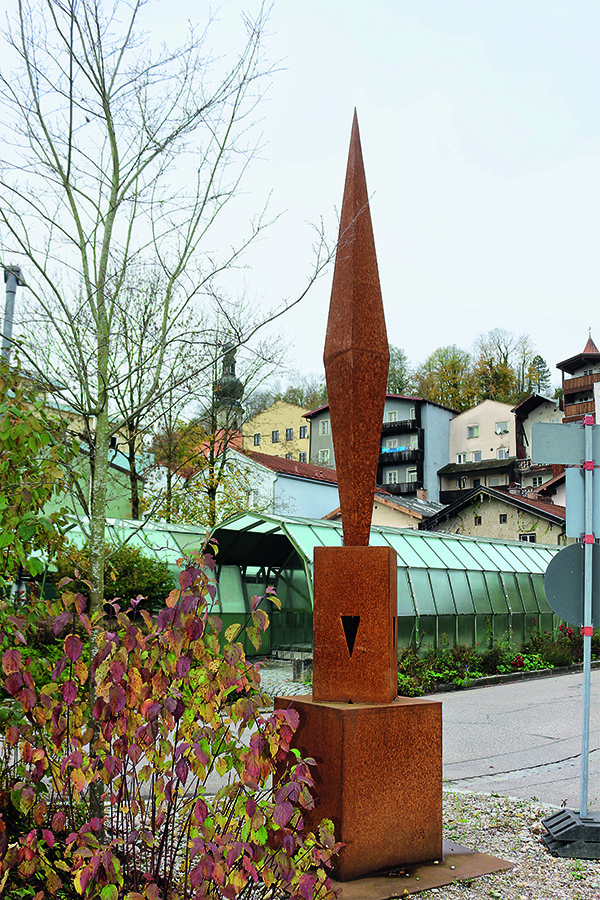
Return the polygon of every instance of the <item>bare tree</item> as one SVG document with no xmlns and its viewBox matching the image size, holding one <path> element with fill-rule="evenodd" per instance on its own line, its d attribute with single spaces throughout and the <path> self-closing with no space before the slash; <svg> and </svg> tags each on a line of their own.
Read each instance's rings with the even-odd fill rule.
<svg viewBox="0 0 600 900">
<path fill-rule="evenodd" d="M 264 383 L 280 370 L 285 351 L 284 345 L 279 341 L 255 342 L 236 351 L 235 321 L 248 322 L 249 311 L 242 305 L 227 320 L 227 330 L 223 332 L 218 321 L 213 329 L 205 327 L 204 336 L 212 336 L 212 345 L 204 345 L 204 360 L 212 356 L 212 362 L 200 374 L 188 396 L 188 420 L 183 417 L 181 404 L 171 401 L 163 404 L 159 429 L 154 438 L 153 447 L 156 461 L 164 473 L 164 484 L 148 498 L 147 515 L 171 521 L 188 522 L 192 510 L 197 511 L 200 523 L 212 526 L 226 509 L 229 513 L 247 507 L 247 474 L 242 466 L 232 466 L 230 449 L 238 449 L 241 443 L 241 426 L 254 406 L 254 396 L 264 392 Z M 194 416 L 189 418 L 189 399 L 194 398 Z M 185 484 L 190 485 L 190 498 L 185 497 Z"/>
<path fill-rule="evenodd" d="M 252 124 L 263 81 L 270 71 L 263 54 L 264 8 L 252 19 L 246 17 L 247 41 L 227 71 L 218 71 L 205 51 L 202 38 L 192 29 L 183 47 L 155 52 L 139 30 L 143 0 L 121 0 L 105 5 L 98 0 L 18 0 L 16 20 L 7 36 L 18 63 L 0 73 L 0 88 L 6 120 L 3 139 L 8 161 L 0 177 L 2 189 L 3 260 L 21 262 L 35 307 L 34 340 L 25 345 L 30 361 L 88 424 L 93 477 L 90 516 L 90 571 L 93 611 L 99 608 L 103 596 L 105 519 L 110 439 L 126 424 L 115 398 L 124 389 L 121 339 L 128 315 L 127 279 L 132 268 L 160 270 L 161 292 L 154 346 L 145 348 L 135 367 L 151 371 L 134 404 L 136 411 L 147 409 L 163 389 L 161 381 L 175 323 L 181 323 L 195 298 L 212 286 L 215 277 L 238 262 L 241 253 L 267 223 L 261 215 L 236 244 L 219 253 L 208 242 L 209 231 L 235 199 L 242 176 L 257 147 Z M 53 338 L 44 349 L 38 341 L 42 321 Z M 309 283 L 328 259 L 318 255 Z"/>
</svg>

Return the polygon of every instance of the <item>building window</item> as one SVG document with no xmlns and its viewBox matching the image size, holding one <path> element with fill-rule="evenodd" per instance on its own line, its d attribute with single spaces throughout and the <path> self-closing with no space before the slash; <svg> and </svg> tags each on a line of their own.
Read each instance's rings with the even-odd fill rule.
<svg viewBox="0 0 600 900">
<path fill-rule="evenodd" d="M 457 464 L 465 464 L 467 461 L 467 454 L 468 453 L 465 452 L 461 453 L 457 453 L 457 455 L 456 460 Z"/>
<path fill-rule="evenodd" d="M 386 474 L 386 484 L 398 484 L 398 474 L 397 470 L 388 470 Z"/>
<path fill-rule="evenodd" d="M 475 438 L 479 438 L 479 425 L 468 425 L 467 428 L 467 439 Z"/>
<path fill-rule="evenodd" d="M 307 438 L 308 426 L 302 424 L 299 428 L 299 438 L 301 439 L 305 439 Z"/>
<path fill-rule="evenodd" d="M 417 469 L 415 468 L 411 468 L 407 469 L 407 482 L 410 483 L 416 483 L 417 479 Z"/>
<path fill-rule="evenodd" d="M 388 411 L 386 415 L 386 421 L 389 422 L 394 422 L 398 421 L 398 412 L 395 410 L 391 410 L 393 411 Z"/>
<path fill-rule="evenodd" d="M 466 476 L 462 476 L 457 479 L 457 488 L 461 490 L 466 488 L 467 486 L 467 480 Z"/>
<path fill-rule="evenodd" d="M 481 526 L 482 524 L 482 517 L 476 515 L 474 518 L 474 525 L 477 526 Z"/>
<path fill-rule="evenodd" d="M 252 489 L 247 491 L 247 508 L 252 508 L 256 506 L 257 500 L 257 494 L 256 490 Z"/>
<path fill-rule="evenodd" d="M 499 514 L 499 523 L 502 524 L 506 524 L 507 522 L 507 514 Z"/>
<path fill-rule="evenodd" d="M 509 452 L 508 448 L 502 448 L 502 447 L 497 449 L 497 459 L 500 460 L 504 460 L 509 458 Z"/>
<path fill-rule="evenodd" d="M 398 441 L 397 437 L 392 439 L 387 439 L 386 442 L 386 447 L 389 449 L 396 449 L 398 446 Z"/>
<path fill-rule="evenodd" d="M 519 540 L 522 542 L 536 543 L 536 533 L 524 533 L 519 535 Z"/>
<path fill-rule="evenodd" d="M 410 407 L 409 414 L 409 419 L 413 421 L 416 417 L 416 407 Z"/>
<path fill-rule="evenodd" d="M 497 476 L 492 476 L 489 480 L 489 484 L 491 487 L 495 487 L 500 486 L 505 483 L 503 479 L 501 477 Z"/>
<path fill-rule="evenodd" d="M 294 432 L 293 428 L 286 428 L 285 433 L 285 441 L 289 441 L 293 440 L 293 432 Z"/>
<path fill-rule="evenodd" d="M 532 481 L 532 486 L 534 487 L 538 487 L 542 485 L 543 483 L 543 476 L 539 475 L 540 476 L 533 476 Z"/>
<path fill-rule="evenodd" d="M 318 455 L 318 460 L 319 464 L 325 465 L 329 463 L 330 457 L 330 449 L 320 449 Z"/>
<path fill-rule="evenodd" d="M 289 452 L 285 454 L 285 459 L 292 460 L 293 460 L 293 453 L 291 452 Z"/>
<path fill-rule="evenodd" d="M 280 439 L 279 434 L 279 430 L 273 430 L 271 436 L 272 443 L 280 442 L 279 441 Z"/>
<path fill-rule="evenodd" d="M 260 446 L 261 444 L 261 433 L 254 433 L 253 438 L 253 445 L 256 446 Z"/>
<path fill-rule="evenodd" d="M 481 479 L 477 478 L 473 479 L 473 487 L 475 488 L 480 486 L 481 484 Z"/>
<path fill-rule="evenodd" d="M 414 450 L 418 449 L 418 435 L 413 433 L 413 434 L 409 435 L 408 444 L 409 449 Z"/>
<path fill-rule="evenodd" d="M 299 454 L 299 461 L 303 463 L 307 463 L 307 453 L 304 451 L 300 451 Z"/>
<path fill-rule="evenodd" d="M 482 452 L 479 450 L 472 452 L 472 460 L 474 463 L 481 462 L 482 456 Z"/>
<path fill-rule="evenodd" d="M 500 434 L 504 434 L 508 433 L 508 424 L 507 420 L 502 422 L 495 422 L 495 434 L 499 435 Z"/>
<path fill-rule="evenodd" d="M 329 435 L 330 431 L 330 419 L 322 419 L 319 424 L 319 435 Z"/>
</svg>

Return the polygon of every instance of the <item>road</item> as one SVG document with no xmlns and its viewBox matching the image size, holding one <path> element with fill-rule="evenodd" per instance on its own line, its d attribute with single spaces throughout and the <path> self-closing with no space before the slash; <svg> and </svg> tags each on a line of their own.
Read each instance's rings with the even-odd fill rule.
<svg viewBox="0 0 600 900">
<path fill-rule="evenodd" d="M 533 797 L 555 806 L 563 805 L 578 810 L 580 797 L 582 674 L 576 673 L 435 695 L 443 704 L 443 774 L 449 786 L 467 790 L 489 792 L 528 799 Z M 600 669 L 592 671 L 590 744 L 588 797 L 590 810 L 600 810 Z"/>
</svg>

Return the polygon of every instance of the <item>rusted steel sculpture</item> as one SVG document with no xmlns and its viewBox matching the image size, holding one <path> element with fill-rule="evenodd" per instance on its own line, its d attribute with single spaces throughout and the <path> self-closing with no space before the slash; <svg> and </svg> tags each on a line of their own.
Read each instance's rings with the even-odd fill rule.
<svg viewBox="0 0 600 900">
<path fill-rule="evenodd" d="M 294 741 L 302 753 L 317 759 L 317 804 L 307 823 L 310 828 L 325 816 L 334 820 L 337 838 L 345 843 L 335 872 L 342 882 L 395 866 L 441 859 L 441 704 L 433 701 L 397 699 L 396 556 L 390 546 L 368 546 L 388 372 L 389 353 L 357 119 L 354 115 L 324 356 L 345 546 L 314 548 L 313 698 L 277 698 L 276 706 L 293 704 L 301 717 Z"/>
<path fill-rule="evenodd" d="M 345 547 L 322 547 L 315 550 L 314 582 L 315 602 L 313 621 L 313 700 L 390 703 L 397 695 L 396 602 L 396 557 L 391 547 L 368 547 L 389 363 L 389 351 L 357 117 L 354 113 L 324 354 Z"/>
<path fill-rule="evenodd" d="M 384 407 L 389 364 L 389 351 L 357 117 L 355 112 L 353 121 L 325 346 L 324 359 L 345 546 L 368 546 Z"/>
</svg>

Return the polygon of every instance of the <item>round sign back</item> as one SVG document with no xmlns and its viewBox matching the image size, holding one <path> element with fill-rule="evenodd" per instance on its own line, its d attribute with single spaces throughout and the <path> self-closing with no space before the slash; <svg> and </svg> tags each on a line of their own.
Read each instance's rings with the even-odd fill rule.
<svg viewBox="0 0 600 900">
<path fill-rule="evenodd" d="M 564 548 L 554 557 L 548 566 L 544 578 L 544 586 L 549 605 L 559 617 L 574 627 L 581 627 L 584 623 L 584 544 L 578 543 Z M 592 625 L 597 628 L 600 624 L 600 545 L 591 543 L 592 559 Z"/>
</svg>

